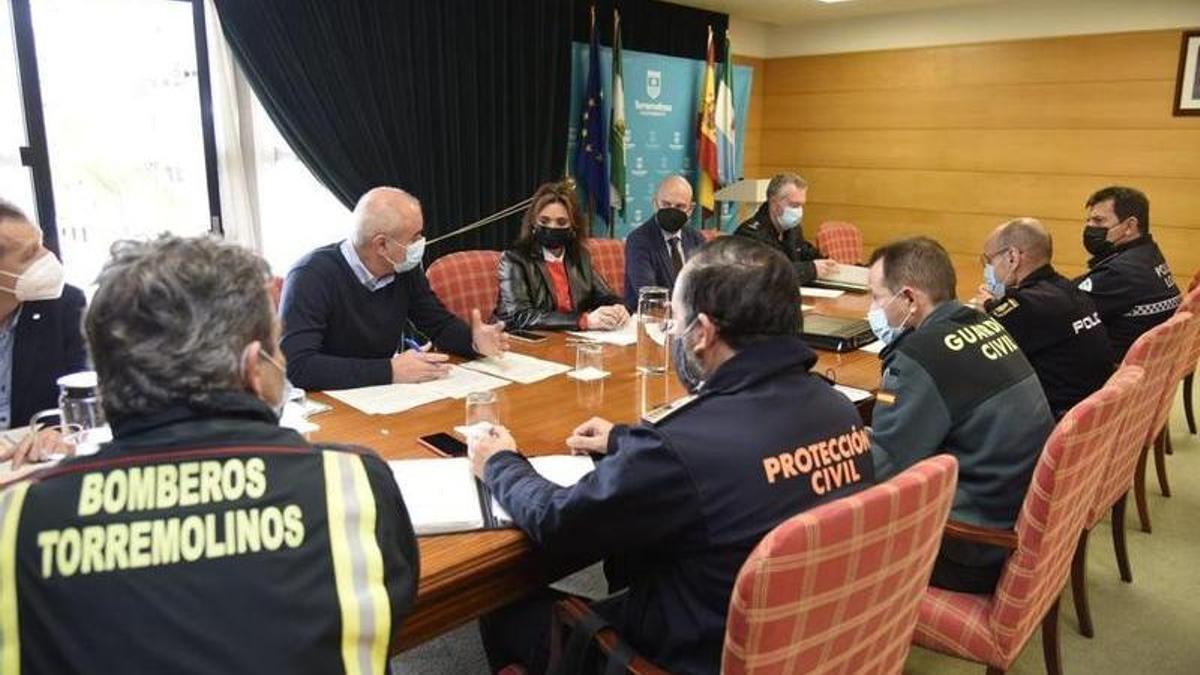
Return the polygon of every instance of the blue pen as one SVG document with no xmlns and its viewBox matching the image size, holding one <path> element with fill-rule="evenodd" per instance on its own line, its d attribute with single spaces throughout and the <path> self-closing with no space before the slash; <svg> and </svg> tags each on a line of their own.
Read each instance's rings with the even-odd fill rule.
<svg viewBox="0 0 1200 675">
<path fill-rule="evenodd" d="M 415 340 L 407 336 L 403 338 L 404 343 L 408 349 L 420 351 L 423 349 Z"/>
</svg>

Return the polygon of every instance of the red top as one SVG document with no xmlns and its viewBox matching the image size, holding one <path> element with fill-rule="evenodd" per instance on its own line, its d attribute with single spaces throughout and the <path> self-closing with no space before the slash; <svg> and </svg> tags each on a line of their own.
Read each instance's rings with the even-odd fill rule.
<svg viewBox="0 0 1200 675">
<path fill-rule="evenodd" d="M 556 261 L 546 260 L 545 262 L 550 278 L 557 311 L 561 313 L 571 313 L 574 309 L 567 273 L 564 260 L 560 259 Z M 587 325 L 586 314 L 580 314 L 579 325 L 580 329 L 586 329 Z"/>
</svg>

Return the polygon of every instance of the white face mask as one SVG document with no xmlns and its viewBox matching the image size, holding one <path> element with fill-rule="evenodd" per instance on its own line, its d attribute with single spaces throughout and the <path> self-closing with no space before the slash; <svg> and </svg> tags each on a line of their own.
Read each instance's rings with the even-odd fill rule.
<svg viewBox="0 0 1200 675">
<path fill-rule="evenodd" d="M 800 224 L 803 218 L 803 207 L 798 206 L 794 207 L 784 207 L 779 219 L 779 225 L 785 230 L 789 230 L 794 228 Z"/>
<path fill-rule="evenodd" d="M 415 268 L 421 263 L 424 254 L 426 239 L 422 237 L 409 243 L 406 247 L 405 259 L 398 262 L 394 261 L 385 255 L 385 259 L 394 266 L 393 268 L 396 273 L 405 273 Z"/>
<path fill-rule="evenodd" d="M 19 302 L 27 302 L 58 299 L 61 295 L 64 285 L 64 272 L 61 264 L 53 253 L 48 252 L 35 261 L 19 275 L 0 270 L 0 275 L 16 279 L 14 287 L 10 289 L 0 286 L 0 290 L 11 292 Z"/>
</svg>

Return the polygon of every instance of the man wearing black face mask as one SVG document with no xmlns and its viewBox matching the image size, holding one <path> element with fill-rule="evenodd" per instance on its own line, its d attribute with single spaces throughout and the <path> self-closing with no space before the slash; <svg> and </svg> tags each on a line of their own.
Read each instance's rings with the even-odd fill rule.
<svg viewBox="0 0 1200 675">
<path fill-rule="evenodd" d="M 1088 262 L 1089 271 L 1075 280 L 1079 288 L 1090 295 L 1105 325 L 1116 356 L 1120 361 L 1135 340 L 1143 333 L 1171 317 L 1183 299 L 1161 251 L 1149 233 L 1149 203 L 1145 194 L 1130 187 L 1112 186 L 1096 192 L 1087 201 L 1087 218 L 1082 241 L 1091 256 Z"/>
<path fill-rule="evenodd" d="M 637 311 L 638 293 L 642 287 L 661 287 L 671 289 L 683 265 L 705 241 L 700 233 L 686 226 L 694 205 L 691 185 L 680 175 L 672 175 L 661 181 L 654 199 L 655 213 L 644 223 L 629 233 L 625 242 L 625 305 L 631 313 Z"/>
<path fill-rule="evenodd" d="M 746 237 L 721 237 L 702 248 L 682 269 L 672 296 L 677 371 L 693 394 L 637 425 L 616 425 L 598 418 L 581 425 L 565 443 L 576 452 L 603 453 L 594 471 L 571 488 L 562 488 L 538 476 L 505 429 L 471 443 L 474 470 L 546 557 L 583 563 L 605 558 L 610 588 L 627 590 L 594 606 L 639 653 L 672 672 L 718 672 L 731 588 L 747 555 L 765 534 L 791 515 L 860 490 L 874 482 L 869 440 L 854 406 L 811 370 L 817 358 L 800 337 L 800 300 L 795 271 L 784 255 Z M 493 669 L 519 660 L 538 673 L 545 663 L 550 593 L 502 610 L 480 623 Z"/>
</svg>

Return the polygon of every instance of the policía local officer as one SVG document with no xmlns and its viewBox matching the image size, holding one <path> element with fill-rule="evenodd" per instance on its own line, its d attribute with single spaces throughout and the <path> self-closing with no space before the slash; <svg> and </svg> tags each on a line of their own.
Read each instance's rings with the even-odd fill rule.
<svg viewBox="0 0 1200 675">
<path fill-rule="evenodd" d="M 246 250 L 217 240 L 164 237 L 152 242 L 118 244 L 102 272 L 84 324 L 98 375 L 102 406 L 116 438 L 93 455 L 69 459 L 0 491 L 0 559 L 11 562 L 0 583 L 7 611 L 0 611 L 3 672 L 56 673 L 386 673 L 388 648 L 415 596 L 418 560 L 415 539 L 402 498 L 386 464 L 367 449 L 314 448 L 295 432 L 277 425 L 286 385 L 264 262 Z"/>
<path fill-rule="evenodd" d="M 995 320 L 1002 324 L 1021 349 L 1037 374 L 1055 418 L 1059 419 L 1074 405 L 1102 387 L 1114 370 L 1115 357 L 1102 321 L 1090 297 L 1052 267 L 1052 242 L 1050 234 L 1040 222 L 1031 218 L 1018 218 L 998 226 L 986 241 L 982 256 L 985 284 L 976 300 Z"/>
<path fill-rule="evenodd" d="M 731 589 L 742 563 L 761 538 L 782 521 L 815 505 L 855 492 L 874 482 L 868 439 L 854 406 L 811 370 L 817 358 L 799 337 L 800 299 L 794 270 L 783 255 L 747 238 L 726 236 L 706 245 L 685 265 L 673 291 L 673 349 L 678 375 L 693 395 L 654 421 L 627 427 L 595 418 L 579 427 L 566 442 L 573 450 L 606 453 L 593 471 L 572 488 L 562 488 L 540 477 L 518 451 L 514 439 L 504 429 L 472 445 L 474 469 L 545 556 L 582 562 L 607 558 L 610 587 L 628 589 L 596 606 L 642 656 L 673 672 L 716 673 L 719 666 Z M 507 609 L 481 623 L 492 667 L 521 660 L 537 670 L 544 665 L 550 599 L 545 596 Z"/>
<path fill-rule="evenodd" d="M 804 238 L 801 226 L 807 197 L 808 183 L 801 177 L 793 173 L 780 173 L 770 179 L 767 190 L 767 199 L 751 218 L 741 224 L 734 234 L 755 239 L 783 253 L 792 263 L 795 268 L 800 284 L 807 284 L 818 277 L 831 274 L 837 270 L 837 261 L 822 258 L 819 249 Z"/>
<path fill-rule="evenodd" d="M 1014 525 L 1037 460 L 1054 421 L 1036 375 L 1014 339 L 998 321 L 955 301 L 956 276 L 945 248 L 931 239 L 919 237 L 895 242 L 876 250 L 870 258 L 869 281 L 872 303 L 867 317 L 875 334 L 887 345 L 881 353 L 884 371 L 873 414 L 872 450 L 877 478 L 881 481 L 934 454 L 948 451 L 959 460 L 959 476 L 951 518 L 973 524 L 1007 529 Z M 1007 551 L 944 540 L 936 562 L 930 584 L 952 590 L 976 593 L 990 593 L 998 582 Z"/>
<path fill-rule="evenodd" d="M 1127 350 L 1140 335 L 1170 318 L 1182 301 L 1182 295 L 1157 244 L 1150 236 L 1149 203 L 1145 194 L 1130 187 L 1112 186 L 1095 192 L 1087 201 L 1087 218 L 1083 236 L 1084 247 L 1092 257 L 1088 260 L 1088 272 L 1075 280 L 1079 288 L 1091 296 L 1104 322 L 1117 359 L 1123 359 Z"/>
</svg>

